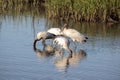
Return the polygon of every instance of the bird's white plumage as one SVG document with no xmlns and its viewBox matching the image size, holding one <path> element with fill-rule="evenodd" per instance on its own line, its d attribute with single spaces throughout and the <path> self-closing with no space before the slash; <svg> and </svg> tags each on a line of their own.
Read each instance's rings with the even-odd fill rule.
<svg viewBox="0 0 120 80">
<path fill-rule="evenodd" d="M 50 28 L 47 32 L 57 35 L 61 35 L 62 33 L 60 28 Z"/>
<path fill-rule="evenodd" d="M 61 28 L 50 28 L 47 32 L 45 31 L 39 32 L 37 35 L 37 39 L 34 40 L 34 47 L 36 44 L 36 42 L 41 40 L 42 39 L 43 46 L 45 44 L 45 40 L 48 39 L 53 39 L 53 43 L 57 44 L 58 45 L 62 48 L 70 52 L 71 54 L 72 52 L 72 51 L 69 47 L 70 43 L 67 37 L 68 37 L 74 42 L 78 42 L 83 43 L 81 42 L 86 42 L 86 39 L 89 39 L 82 34 L 77 31 L 78 30 L 73 29 L 69 29 L 67 28 L 67 24 L 64 24 L 63 28 L 59 29 Z M 50 33 L 52 34 L 49 34 Z"/>
<path fill-rule="evenodd" d="M 65 37 L 61 36 L 56 37 L 53 41 L 53 43 L 54 43 L 58 45 L 67 50 L 69 49 L 69 44 L 70 44 L 69 40 Z"/>
<path fill-rule="evenodd" d="M 85 39 L 85 36 L 78 32 L 77 30 L 73 29 L 66 29 L 65 27 L 63 31 L 62 31 L 64 35 L 72 39 L 73 42 L 78 42 L 82 43 Z"/>
</svg>

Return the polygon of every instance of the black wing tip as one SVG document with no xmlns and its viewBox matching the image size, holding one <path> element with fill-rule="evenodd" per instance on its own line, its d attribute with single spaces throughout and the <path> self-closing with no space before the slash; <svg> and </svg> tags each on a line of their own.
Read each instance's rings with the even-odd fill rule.
<svg viewBox="0 0 120 80">
<path fill-rule="evenodd" d="M 85 37 L 85 39 L 88 39 L 88 37 Z"/>
</svg>

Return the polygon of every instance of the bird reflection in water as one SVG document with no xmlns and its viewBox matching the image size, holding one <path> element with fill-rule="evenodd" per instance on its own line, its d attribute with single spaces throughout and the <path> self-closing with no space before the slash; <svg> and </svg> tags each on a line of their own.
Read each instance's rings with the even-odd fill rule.
<svg viewBox="0 0 120 80">
<path fill-rule="evenodd" d="M 63 51 L 58 50 L 54 48 L 50 45 L 46 45 L 43 50 L 38 49 L 35 47 L 33 47 L 34 50 L 38 58 L 40 58 L 44 57 L 44 58 L 52 56 L 53 60 L 53 63 L 57 70 L 61 72 L 67 72 L 67 71 L 69 67 L 70 66 L 75 66 L 80 63 L 80 61 L 86 57 L 87 55 L 85 51 L 84 50 L 80 50 L 76 52 L 70 53 L 68 55 L 64 55 L 63 52 Z"/>
<path fill-rule="evenodd" d="M 86 57 L 87 55 L 87 53 L 83 50 L 81 50 L 81 49 L 76 52 L 70 53 L 67 55 L 66 53 L 66 56 L 62 50 L 58 50 L 52 46 L 47 44 L 46 44 L 43 49 L 43 50 L 38 49 L 35 47 L 33 47 L 33 49 L 35 52 L 38 58 L 42 58 L 42 57 L 46 58 L 47 57 L 51 57 L 53 59 L 53 63 L 55 67 L 56 67 L 58 71 L 63 72 L 67 72 L 67 71 L 70 65 L 71 66 L 75 66 L 80 63 L 80 61 Z"/>
<path fill-rule="evenodd" d="M 66 57 L 67 56 L 63 56 L 62 58 L 54 60 L 54 64 L 58 71 L 64 72 L 68 72 L 67 71 L 70 65 L 71 66 L 75 66 L 83 59 L 87 56 L 86 52 L 83 50 L 79 50 L 78 52 L 70 54 Z"/>
<path fill-rule="evenodd" d="M 45 43 L 43 50 L 38 49 L 34 46 L 33 45 L 33 50 L 34 50 L 38 58 L 45 57 L 53 56 L 53 53 L 56 51 L 55 48 L 54 48 L 50 45 L 46 45 Z"/>
</svg>

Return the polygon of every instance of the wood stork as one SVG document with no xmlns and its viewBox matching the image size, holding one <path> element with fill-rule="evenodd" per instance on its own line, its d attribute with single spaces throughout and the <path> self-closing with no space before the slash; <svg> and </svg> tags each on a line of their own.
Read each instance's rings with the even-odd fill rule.
<svg viewBox="0 0 120 80">
<path fill-rule="evenodd" d="M 72 39 L 73 42 L 78 42 L 83 43 L 81 42 L 86 42 L 86 41 L 88 38 L 84 36 L 84 35 L 80 33 L 76 30 L 74 29 L 68 29 L 68 28 L 67 24 L 64 24 L 62 30 L 63 35 L 64 35 Z"/>
<path fill-rule="evenodd" d="M 70 52 L 68 53 L 72 53 L 72 50 L 69 48 L 70 42 L 66 37 L 62 36 L 57 36 L 53 39 L 53 43 L 58 45 L 62 48 L 68 51 Z"/>
<path fill-rule="evenodd" d="M 42 45 L 46 46 L 45 45 L 45 40 L 48 39 L 53 39 L 56 35 L 49 33 L 45 31 L 41 31 L 43 32 L 38 32 L 37 34 L 37 38 L 34 40 L 33 45 L 35 48 L 36 46 L 36 42 L 42 40 Z"/>
<path fill-rule="evenodd" d="M 36 42 L 41 40 L 42 38 L 42 43 L 44 47 L 46 45 L 45 42 L 46 39 L 53 39 L 53 43 L 60 46 L 62 48 L 66 50 L 71 53 L 72 53 L 72 51 L 69 47 L 70 43 L 68 39 L 66 37 L 58 35 L 55 35 L 51 33 L 43 31 L 44 32 L 39 32 L 37 35 L 37 39 L 34 40 L 33 47 L 36 47 Z"/>
</svg>

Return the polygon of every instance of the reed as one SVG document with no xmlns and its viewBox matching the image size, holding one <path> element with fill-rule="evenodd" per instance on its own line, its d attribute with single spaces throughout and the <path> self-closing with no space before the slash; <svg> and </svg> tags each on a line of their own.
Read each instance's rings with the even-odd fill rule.
<svg viewBox="0 0 120 80">
<path fill-rule="evenodd" d="M 120 11 L 119 13 L 120 9 L 119 10 L 120 6 L 120 1 L 118 0 L 46 0 L 45 2 L 46 6 L 46 10 L 48 14 L 47 13 L 48 18 L 59 18 L 65 21 L 69 21 L 71 19 L 76 22 L 77 21 L 95 22 L 105 22 L 112 21 L 114 22 L 119 21 L 120 15 Z"/>
<path fill-rule="evenodd" d="M 74 22 L 84 22 L 82 21 L 91 22 L 110 22 L 108 21 L 116 22 L 120 21 L 120 0 L 0 0 L 0 14 L 4 15 L 7 14 L 11 14 L 20 15 L 24 13 L 27 15 L 39 15 L 44 9 L 46 16 L 50 19 L 59 19 L 65 22 L 71 21 L 72 20 Z M 44 5 L 44 7 L 41 7 L 41 5 Z"/>
</svg>

